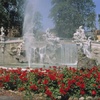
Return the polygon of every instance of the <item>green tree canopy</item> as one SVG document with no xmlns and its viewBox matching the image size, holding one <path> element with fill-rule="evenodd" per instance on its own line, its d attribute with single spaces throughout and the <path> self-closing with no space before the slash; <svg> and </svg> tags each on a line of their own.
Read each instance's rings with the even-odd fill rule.
<svg viewBox="0 0 100 100">
<path fill-rule="evenodd" d="M 24 4 L 25 0 L 0 0 L 0 25 L 7 26 L 5 27 L 10 27 L 15 26 L 21 24 L 21 26 L 24 18 L 25 2 Z M 41 16 L 40 12 L 37 11 L 34 15 L 33 17 L 34 19 L 34 30 L 35 32 L 39 31 L 42 27 L 41 20 L 42 20 L 42 16 Z"/>
<path fill-rule="evenodd" d="M 52 0 L 52 7 L 51 11 L 50 16 L 54 22 L 55 24 L 55 29 L 57 32 L 59 36 L 68 37 L 72 37 L 73 34 L 77 28 L 81 25 L 82 25 L 86 28 L 89 29 L 95 27 L 95 5 L 93 1 L 94 0 Z"/>
<path fill-rule="evenodd" d="M 40 32 L 43 27 L 42 28 L 42 24 L 41 20 L 42 22 L 42 17 L 41 13 L 37 11 L 37 12 L 34 13 L 33 20 L 34 26 L 33 31 L 35 35 L 35 36 L 38 40 L 39 36 L 41 36 Z"/>
<path fill-rule="evenodd" d="M 43 28 L 42 25 L 41 20 L 42 22 L 42 17 L 40 13 L 41 12 L 36 11 L 38 12 L 35 12 L 34 17 L 34 21 L 33 19 L 34 23 L 34 29 L 36 32 L 41 30 Z"/>
<path fill-rule="evenodd" d="M 24 0 L 0 0 L 0 24 L 4 24 L 2 25 L 7 26 L 17 25 L 16 24 L 20 22 L 18 21 L 22 21 L 20 20 L 22 16 L 21 15 L 20 10 L 21 12 L 23 8 L 22 7 Z"/>
</svg>

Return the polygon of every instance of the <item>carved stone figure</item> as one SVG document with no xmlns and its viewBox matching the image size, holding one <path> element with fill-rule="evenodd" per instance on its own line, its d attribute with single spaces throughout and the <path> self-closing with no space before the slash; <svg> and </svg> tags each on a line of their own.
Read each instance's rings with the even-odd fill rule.
<svg viewBox="0 0 100 100">
<path fill-rule="evenodd" d="M 5 35 L 3 25 L 0 30 L 1 31 L 0 40 L 3 41 L 5 40 Z"/>
<path fill-rule="evenodd" d="M 73 39 L 76 40 L 80 40 L 81 38 L 81 36 L 78 29 L 77 28 L 76 33 L 74 33 Z"/>
<path fill-rule="evenodd" d="M 85 44 L 84 42 L 83 45 L 83 53 L 89 58 L 91 58 L 91 40 L 89 36 L 88 39 Z"/>
<path fill-rule="evenodd" d="M 20 56 L 22 51 L 24 42 L 21 42 L 17 47 L 17 55 Z"/>
<path fill-rule="evenodd" d="M 60 38 L 51 33 L 49 27 L 46 31 L 46 40 L 50 42 L 51 41 L 52 41 L 54 45 L 54 43 L 59 43 L 60 39 Z"/>
<path fill-rule="evenodd" d="M 86 38 L 84 30 L 81 25 L 80 27 L 79 25 L 79 27 L 76 31 L 76 33 L 74 33 L 73 38 L 75 40 L 80 40 L 78 41 L 86 40 Z"/>
<path fill-rule="evenodd" d="M 85 40 L 86 38 L 85 33 L 83 27 L 84 26 L 80 26 L 79 28 L 79 32 L 82 40 Z"/>
</svg>

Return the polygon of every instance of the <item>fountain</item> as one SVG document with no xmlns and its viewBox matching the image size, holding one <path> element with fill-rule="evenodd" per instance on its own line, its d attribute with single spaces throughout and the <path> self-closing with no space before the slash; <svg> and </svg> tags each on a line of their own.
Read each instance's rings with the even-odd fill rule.
<svg viewBox="0 0 100 100">
<path fill-rule="evenodd" d="M 37 1 L 35 0 L 34 1 L 34 3 L 33 0 L 26 0 L 25 5 L 24 19 L 23 26 L 23 39 L 19 40 L 9 40 L 5 41 L 6 46 L 4 47 L 6 48 L 4 54 L 3 53 L 5 59 L 2 60 L 7 64 L 10 62 L 10 63 L 14 63 L 17 64 L 16 67 L 19 63 L 19 66 L 22 66 L 22 64 L 27 64 L 28 61 L 28 67 L 33 67 L 37 65 L 49 65 L 47 66 L 54 65 L 62 65 L 77 66 L 78 59 L 77 50 L 77 45 L 71 41 L 62 40 L 58 37 L 51 33 L 49 29 L 47 29 L 45 33 L 41 35 L 41 39 L 38 39 L 35 35 L 34 31 L 33 31 L 35 26 L 34 19 L 34 15 L 37 10 L 36 8 L 37 4 L 36 6 Z M 2 42 L 2 40 L 0 43 L 1 46 Z"/>
<path fill-rule="evenodd" d="M 75 44 L 69 45 L 65 44 L 61 44 L 60 42 L 60 38 L 53 35 L 49 32 L 49 29 L 46 30 L 46 34 L 43 34 L 42 38 L 45 37 L 44 40 L 42 39 L 42 41 L 37 40 L 37 38 L 35 36 L 33 31 L 35 26 L 34 21 L 34 14 L 36 10 L 37 10 L 35 6 L 37 5 L 33 3 L 36 3 L 36 1 L 33 2 L 32 0 L 27 0 L 25 4 L 25 8 L 26 6 L 24 16 L 23 33 L 23 37 L 25 44 L 26 56 L 28 61 L 28 65 L 30 68 L 32 62 L 33 63 L 45 63 L 54 64 L 59 63 L 59 64 L 76 63 L 77 61 L 77 56 L 76 58 L 77 53 L 76 50 L 76 46 L 74 49 Z M 74 53 L 72 52 L 75 52 L 69 49 L 73 49 L 69 46 L 71 45 L 75 51 L 76 53 L 74 54 L 76 54 L 74 58 L 75 60 L 71 62 L 72 57 L 68 60 L 67 61 L 67 57 L 70 57 L 66 54 L 70 51 L 70 52 Z M 60 56 L 58 56 L 58 53 L 60 53 Z M 67 53 L 65 53 L 66 51 Z M 70 55 L 72 56 L 74 55 Z M 64 56 L 61 56 L 62 55 Z"/>
<path fill-rule="evenodd" d="M 26 55 L 28 62 L 29 66 L 28 64 L 29 68 L 31 66 L 30 63 L 31 65 L 31 60 L 32 48 L 32 44 L 34 39 L 34 35 L 33 31 L 34 25 L 33 21 L 35 10 L 34 9 L 36 8 L 32 9 L 35 5 L 33 4 L 36 3 L 31 1 L 33 0 L 26 0 L 25 5 L 24 19 L 23 26 L 23 36 L 25 44 Z"/>
</svg>

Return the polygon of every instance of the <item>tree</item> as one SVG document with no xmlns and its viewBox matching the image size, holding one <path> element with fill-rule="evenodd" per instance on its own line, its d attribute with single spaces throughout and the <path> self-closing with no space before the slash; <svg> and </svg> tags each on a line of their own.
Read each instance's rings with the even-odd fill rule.
<svg viewBox="0 0 100 100">
<path fill-rule="evenodd" d="M 33 31 L 35 35 L 35 37 L 39 38 L 40 34 L 40 30 L 43 28 L 42 25 L 41 20 L 42 22 L 42 17 L 40 13 L 40 11 L 39 13 L 38 11 L 34 13 L 33 20 L 34 26 Z"/>
<path fill-rule="evenodd" d="M 6 30 L 6 32 L 7 34 L 12 32 L 9 32 L 13 29 L 18 30 L 18 34 L 14 33 L 16 34 L 17 37 L 17 35 L 20 36 L 21 36 L 22 30 L 23 13 L 24 7 L 23 9 L 24 0 L 0 0 L 0 26 L 2 26 L 3 24 L 3 26 Z M 7 31 L 8 30 L 10 31 Z"/>
<path fill-rule="evenodd" d="M 89 29 L 95 27 L 95 9 L 94 11 L 95 6 L 93 1 L 91 0 L 52 0 L 52 4 L 53 6 L 51 10 L 50 17 L 51 17 L 55 24 L 55 29 L 57 32 L 59 36 L 63 36 L 63 37 L 67 36 L 68 37 L 72 37 L 73 34 L 77 28 L 81 25 L 82 25 L 86 28 Z"/>
<path fill-rule="evenodd" d="M 0 26 L 4 24 L 5 26 L 7 24 L 8 20 L 9 16 L 8 18 L 8 13 L 5 8 L 2 2 L 0 0 Z"/>
<path fill-rule="evenodd" d="M 21 17 L 22 17 L 20 13 L 20 12 L 23 8 L 22 9 L 21 4 L 23 4 L 24 0 L 0 0 L 0 13 L 1 17 L 0 15 L 0 21 L 1 23 L 0 24 L 4 24 L 4 26 L 9 26 L 9 27 L 13 26 L 17 24 L 21 21 Z"/>
<path fill-rule="evenodd" d="M 16 27 L 16 26 L 20 27 L 20 30 L 22 31 L 22 28 L 24 16 L 25 4 L 25 0 L 0 0 L 0 23 L 2 26 L 2 23 L 4 27 L 5 25 L 7 29 L 7 27 L 13 28 L 11 27 Z M 34 29 L 35 33 L 41 29 L 42 28 L 42 24 L 41 23 L 42 17 L 40 13 L 39 12 L 35 12 L 34 17 L 33 15 L 34 19 Z M 21 33 L 23 32 L 21 32 L 19 32 Z"/>
<path fill-rule="evenodd" d="M 98 14 L 98 18 L 99 28 L 100 31 L 100 14 Z"/>
<path fill-rule="evenodd" d="M 42 28 L 42 24 L 41 23 L 42 17 L 40 13 L 40 12 L 37 11 L 37 13 L 36 11 L 33 17 L 35 18 L 33 18 L 34 24 L 34 29 L 36 32 L 41 30 Z"/>
</svg>

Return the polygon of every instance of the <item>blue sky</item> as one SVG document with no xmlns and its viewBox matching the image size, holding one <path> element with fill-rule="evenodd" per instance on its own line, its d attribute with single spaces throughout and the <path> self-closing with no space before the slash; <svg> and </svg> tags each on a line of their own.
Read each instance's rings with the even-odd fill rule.
<svg viewBox="0 0 100 100">
<path fill-rule="evenodd" d="M 97 17 L 99 13 L 100 15 L 100 0 L 92 0 L 94 1 L 96 6 L 95 10 L 97 15 Z M 98 17 L 96 19 L 96 24 L 98 30 L 99 28 L 98 21 Z"/>
<path fill-rule="evenodd" d="M 43 17 L 42 23 L 43 23 L 44 30 L 46 30 L 48 28 L 53 28 L 54 26 L 53 22 L 49 17 L 48 19 L 52 5 L 51 4 L 51 0 L 39 0 L 38 4 L 39 2 L 38 7 L 39 5 L 39 10 L 41 14 Z"/>
<path fill-rule="evenodd" d="M 37 0 L 39 4 L 38 3 L 38 8 L 40 12 L 43 17 L 42 23 L 45 31 L 47 28 L 53 28 L 54 26 L 53 21 L 49 18 L 48 17 L 50 13 L 50 10 L 52 6 L 51 4 L 51 0 Z M 92 0 L 95 2 L 96 6 L 95 11 L 96 9 L 96 14 L 100 14 L 100 0 Z M 97 20 L 99 19 L 96 19 L 97 29 L 98 27 L 98 25 Z"/>
<path fill-rule="evenodd" d="M 95 2 L 96 8 L 95 9 L 97 14 L 100 14 L 100 0 L 92 0 Z"/>
</svg>

